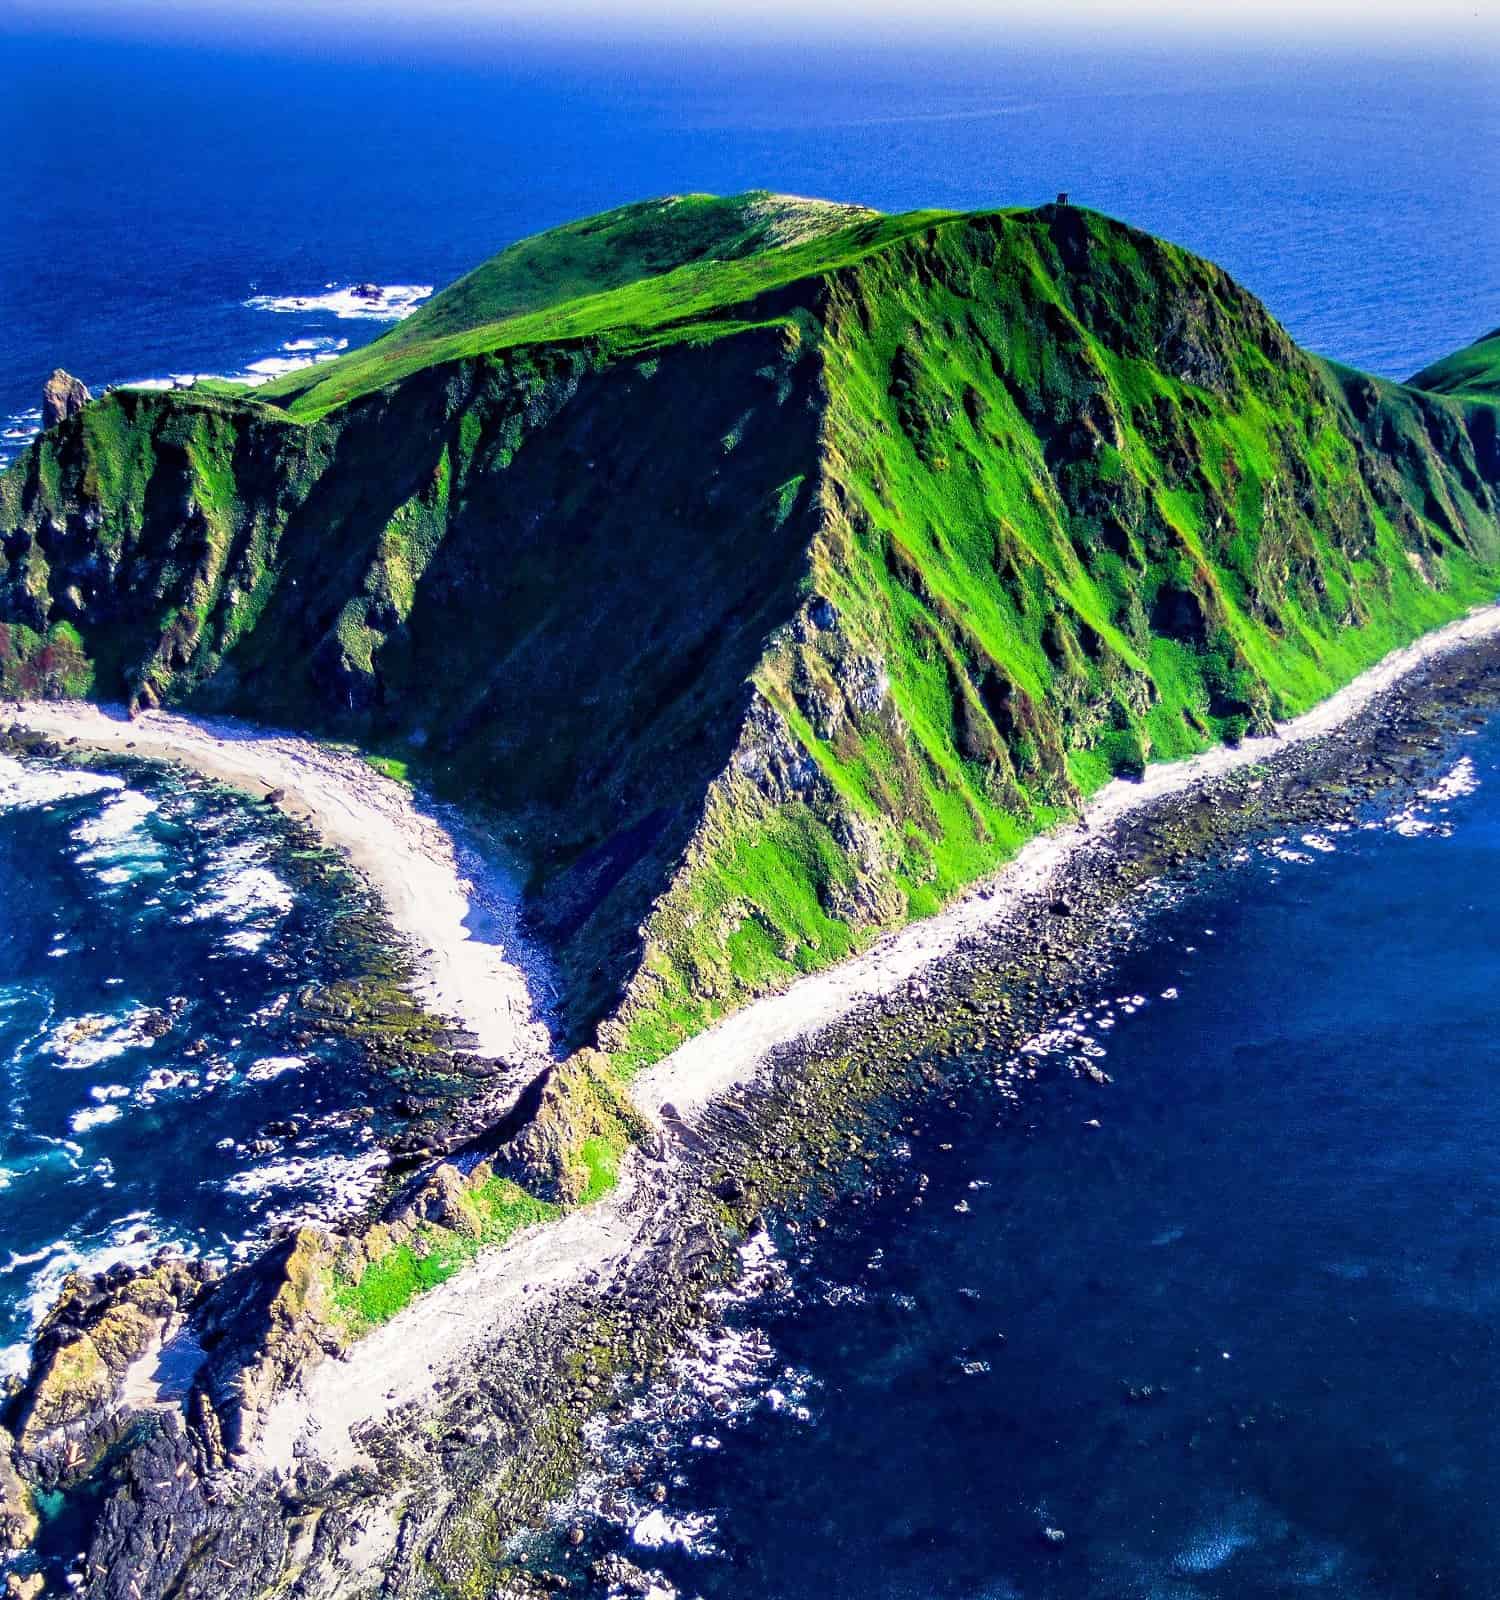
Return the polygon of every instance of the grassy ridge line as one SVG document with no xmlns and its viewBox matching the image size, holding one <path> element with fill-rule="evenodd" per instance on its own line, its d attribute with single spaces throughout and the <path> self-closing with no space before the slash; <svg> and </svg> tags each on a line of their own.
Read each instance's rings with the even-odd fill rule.
<svg viewBox="0 0 1500 1600">
<path fill-rule="evenodd" d="M 685 337 L 712 338 L 755 321 L 726 317 L 726 311 L 861 258 L 907 235 L 957 217 L 956 213 L 922 212 L 891 218 L 877 217 L 828 235 L 727 261 L 717 257 L 695 260 L 666 273 L 579 295 L 497 321 L 429 337 L 412 336 L 388 346 L 384 339 L 311 371 L 317 381 L 283 392 L 270 385 L 258 392 L 265 401 L 284 399 L 292 417 L 309 421 L 433 365 L 524 347 L 600 339 L 619 354 L 642 354 Z"/>
<path fill-rule="evenodd" d="M 796 202 L 733 258 L 705 257 L 691 227 L 674 270 L 487 327 L 389 345 L 396 367 L 483 345 L 321 410 L 325 376 L 358 389 L 354 367 L 323 367 L 292 410 L 211 395 L 111 396 L 36 444 L 0 482 L 0 681 L 30 693 L 135 692 L 353 738 L 447 794 L 498 812 L 531 865 L 532 915 L 558 952 L 579 1039 L 596 1024 L 624 1072 L 656 1058 L 715 1017 L 945 903 L 1114 773 L 1206 747 L 1309 705 L 1386 652 L 1491 593 L 1497 564 L 1495 406 L 1385 385 L 1305 356 L 1254 300 L 1211 264 L 1103 217 L 1072 208 L 870 219 L 798 240 Z M 535 291 L 539 301 L 577 287 L 570 267 Z"/>
<path fill-rule="evenodd" d="M 1437 393 L 1500 399 L 1500 327 L 1470 345 L 1428 366 L 1408 380 L 1408 386 Z"/>
<path fill-rule="evenodd" d="M 756 192 L 726 198 L 699 194 L 635 203 L 521 240 L 443 290 L 379 340 L 322 371 L 304 370 L 255 392 L 283 404 L 330 380 L 333 389 L 349 387 L 351 374 L 380 374 L 400 351 L 441 349 L 441 342 L 671 272 L 691 262 L 730 260 L 796 243 L 876 216 L 865 208 Z M 489 335 L 484 347 L 499 346 L 498 335 Z"/>
</svg>

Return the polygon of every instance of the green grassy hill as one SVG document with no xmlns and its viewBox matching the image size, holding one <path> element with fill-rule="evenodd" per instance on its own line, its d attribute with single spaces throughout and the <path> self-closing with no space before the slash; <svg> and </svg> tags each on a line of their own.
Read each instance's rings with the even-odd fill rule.
<svg viewBox="0 0 1500 1600">
<path fill-rule="evenodd" d="M 1428 366 L 1409 380 L 1410 386 L 1437 393 L 1500 399 L 1500 329 L 1495 329 L 1469 346 Z"/>
<path fill-rule="evenodd" d="M 796 276 L 809 253 L 788 253 L 793 245 L 814 244 L 859 222 L 882 220 L 863 207 L 756 192 L 734 197 L 694 195 L 639 202 L 520 241 L 448 287 L 382 338 L 325 367 L 300 371 L 258 391 L 259 397 L 287 407 L 294 415 L 309 418 L 435 362 L 565 336 L 641 331 L 696 298 L 717 306 L 737 292 L 727 263 L 747 263 L 749 275 Z"/>
<path fill-rule="evenodd" d="M 530 916 L 559 955 L 571 1023 L 631 1069 L 743 1001 L 940 905 L 1111 775 L 1205 747 L 1309 706 L 1394 646 L 1492 596 L 1500 573 L 1500 469 L 1494 401 L 1386 384 L 1302 353 L 1261 305 L 1209 262 L 1077 208 L 894 216 L 762 195 L 650 202 L 523 241 L 461 281 L 379 342 L 265 390 L 111 394 L 39 440 L 0 481 L 0 688 L 217 708 L 349 738 L 404 761 L 432 787 L 501 817 L 530 866 Z"/>
</svg>

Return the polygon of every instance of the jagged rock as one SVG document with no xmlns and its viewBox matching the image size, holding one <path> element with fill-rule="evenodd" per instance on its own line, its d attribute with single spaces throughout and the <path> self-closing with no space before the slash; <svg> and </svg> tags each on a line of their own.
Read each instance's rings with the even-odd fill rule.
<svg viewBox="0 0 1500 1600">
<path fill-rule="evenodd" d="M 346 1336 L 332 1320 L 333 1269 L 338 1256 L 338 1241 L 320 1229 L 304 1226 L 271 1249 L 248 1269 L 230 1279 L 204 1310 L 202 1341 L 211 1354 L 199 1386 L 214 1411 L 224 1449 L 231 1455 L 252 1440 L 266 1409 L 288 1380 L 345 1348 Z"/>
<path fill-rule="evenodd" d="M 44 385 L 42 395 L 42 418 L 44 428 L 50 428 L 80 412 L 92 397 L 88 386 L 59 367 L 51 375 Z"/>
<path fill-rule="evenodd" d="M 120 1403 L 123 1382 L 131 1365 L 153 1347 L 199 1300 L 219 1269 L 175 1257 L 146 1269 L 117 1268 L 100 1278 L 73 1274 L 37 1332 L 31 1367 L 17 1406 L 16 1450 L 19 1460 L 35 1464 L 59 1452 L 65 1467 L 96 1443 Z"/>
<path fill-rule="evenodd" d="M 618 1147 L 633 1138 L 649 1138 L 652 1131 L 610 1078 L 607 1060 L 597 1050 L 583 1049 L 557 1068 L 548 1068 L 535 1088 L 535 1109 L 529 1120 L 498 1154 L 497 1163 L 546 1196 L 571 1202 L 581 1198 L 590 1177 L 580 1155 L 581 1146 L 588 1138 L 599 1137 Z"/>
<path fill-rule="evenodd" d="M 609 1553 L 591 1564 L 590 1575 L 601 1587 L 624 1596 L 648 1596 L 656 1585 L 650 1575 L 618 1553 Z"/>
<path fill-rule="evenodd" d="M 416 1218 L 466 1234 L 474 1232 L 474 1222 L 471 1210 L 466 1203 L 467 1183 L 457 1168 L 446 1162 L 440 1164 L 428 1178 L 413 1201 L 410 1210 Z"/>
<path fill-rule="evenodd" d="M 38 1519 L 29 1491 L 15 1469 L 12 1458 L 14 1441 L 6 1429 L 0 1428 L 0 1550 L 20 1550 L 28 1544 L 37 1531 Z"/>
</svg>

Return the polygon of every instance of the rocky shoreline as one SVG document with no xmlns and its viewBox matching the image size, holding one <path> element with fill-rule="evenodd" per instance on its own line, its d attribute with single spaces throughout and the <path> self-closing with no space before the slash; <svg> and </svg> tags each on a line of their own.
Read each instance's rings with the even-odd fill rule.
<svg viewBox="0 0 1500 1600">
<path fill-rule="evenodd" d="M 736 1247 L 764 1216 L 815 1217 L 839 1196 L 880 1181 L 887 1147 L 911 1134 L 931 1096 L 958 1099 L 1098 982 L 1130 928 L 1130 901 L 1150 883 L 1195 871 L 1252 836 L 1349 819 L 1367 799 L 1421 785 L 1454 729 L 1500 704 L 1500 645 L 1485 640 L 1424 663 L 1337 730 L 1126 812 L 1065 858 L 1045 886 L 907 981 L 807 1038 L 774 1049 L 760 1074 L 684 1120 L 663 1105 L 661 1129 L 646 1126 L 595 1081 L 564 1095 L 561 1076 L 590 1073 L 586 1057 L 551 1077 L 559 1091 L 439 1163 L 416 1174 L 377 1221 L 386 1231 L 477 1227 L 471 1196 L 498 1182 L 520 1182 L 552 1204 L 570 1201 L 567 1152 L 587 1136 L 575 1107 L 592 1103 L 590 1129 L 627 1134 L 632 1145 L 609 1203 L 626 1222 L 619 1250 L 575 1282 L 524 1284 L 525 1312 L 434 1376 L 421 1397 L 356 1430 L 354 1458 L 334 1463 L 294 1442 L 289 1457 L 269 1465 L 255 1442 L 274 1401 L 317 1360 L 336 1370 L 347 1351 L 325 1304 L 322 1253 L 369 1251 L 364 1235 L 331 1243 L 299 1233 L 227 1284 L 203 1281 L 177 1264 L 79 1286 L 58 1351 L 87 1343 L 120 1380 L 150 1350 L 190 1332 L 206 1350 L 205 1368 L 184 1400 L 113 1407 L 102 1432 L 72 1422 L 36 1431 L 37 1372 L 5 1410 L 4 1533 L 27 1544 L 36 1532 L 30 1487 L 67 1492 L 85 1561 L 73 1571 L 79 1593 L 125 1600 L 260 1593 L 429 1595 L 481 1582 L 487 1592 L 632 1592 L 627 1562 L 602 1564 L 559 1529 L 554 1560 L 542 1569 L 516 1570 L 506 1539 L 535 1520 L 576 1475 L 586 1452 L 584 1424 L 653 1380 L 689 1328 L 711 1313 L 709 1290 L 735 1270 Z M 18 1556 L 11 1592 L 36 1594 L 35 1551 Z"/>
</svg>

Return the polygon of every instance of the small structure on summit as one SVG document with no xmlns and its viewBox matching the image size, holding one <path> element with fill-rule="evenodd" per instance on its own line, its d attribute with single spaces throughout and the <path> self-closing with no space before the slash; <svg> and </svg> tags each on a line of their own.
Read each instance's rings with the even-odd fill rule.
<svg viewBox="0 0 1500 1600">
<path fill-rule="evenodd" d="M 1058 191 L 1055 204 L 1061 206 L 1067 206 L 1069 203 L 1069 191 Z"/>
<path fill-rule="evenodd" d="M 92 400 L 91 392 L 85 384 L 59 367 L 51 375 L 43 387 L 41 412 L 43 427 L 47 429 L 81 411 Z"/>
</svg>

